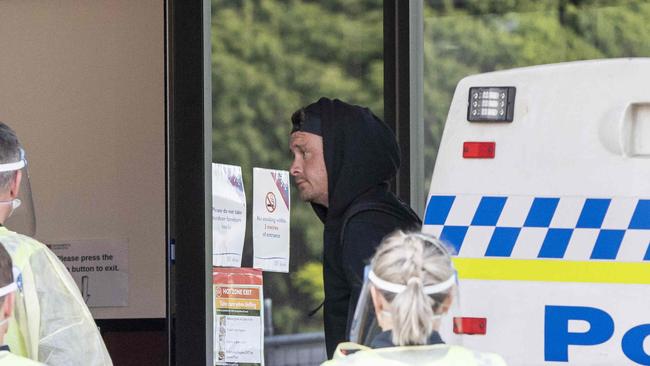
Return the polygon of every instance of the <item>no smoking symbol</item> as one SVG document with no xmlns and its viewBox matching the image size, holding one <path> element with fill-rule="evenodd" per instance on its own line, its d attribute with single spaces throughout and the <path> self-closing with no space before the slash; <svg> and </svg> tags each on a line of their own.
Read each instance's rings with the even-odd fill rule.
<svg viewBox="0 0 650 366">
<path fill-rule="evenodd" d="M 265 204 L 267 211 L 271 213 L 275 211 L 276 209 L 276 198 L 273 192 L 268 192 L 265 198 Z"/>
</svg>

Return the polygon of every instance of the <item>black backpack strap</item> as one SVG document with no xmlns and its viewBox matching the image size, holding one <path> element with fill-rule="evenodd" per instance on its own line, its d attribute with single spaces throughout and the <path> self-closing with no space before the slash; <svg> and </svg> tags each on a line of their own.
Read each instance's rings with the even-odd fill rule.
<svg viewBox="0 0 650 366">
<path fill-rule="evenodd" d="M 341 228 L 339 240 L 339 244 L 342 246 L 343 244 L 346 227 L 348 223 L 353 217 L 362 212 L 369 211 L 375 211 L 384 213 L 390 215 L 399 219 L 404 219 L 403 216 L 395 212 L 395 208 L 389 204 L 378 202 L 366 202 L 355 205 L 345 213 L 342 223 Z M 417 223 L 421 225 L 421 221 L 418 216 L 414 213 L 410 207 L 402 203 L 403 207 L 407 209 L 413 216 Z"/>
<path fill-rule="evenodd" d="M 324 299 L 319 306 L 313 309 L 308 313 L 308 317 L 312 317 L 313 316 L 322 308 L 323 308 L 325 301 L 324 303 Z"/>
</svg>

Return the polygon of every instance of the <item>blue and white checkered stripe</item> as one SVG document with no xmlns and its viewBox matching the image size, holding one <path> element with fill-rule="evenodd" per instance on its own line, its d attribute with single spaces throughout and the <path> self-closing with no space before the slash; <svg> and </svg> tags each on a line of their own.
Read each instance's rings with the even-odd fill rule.
<svg viewBox="0 0 650 366">
<path fill-rule="evenodd" d="M 613 260 L 633 262 L 650 261 L 650 199 L 626 198 L 544 197 L 520 196 L 435 195 L 430 197 L 424 220 L 424 231 L 435 235 L 454 246 L 460 257 L 503 257 L 527 259 L 549 258 L 573 260 Z"/>
</svg>

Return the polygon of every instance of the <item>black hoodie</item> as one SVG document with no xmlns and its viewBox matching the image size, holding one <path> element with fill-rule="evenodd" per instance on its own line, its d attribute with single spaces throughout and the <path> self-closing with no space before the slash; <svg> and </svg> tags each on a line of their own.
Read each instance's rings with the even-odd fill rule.
<svg viewBox="0 0 650 366">
<path fill-rule="evenodd" d="M 328 357 L 332 356 L 337 345 L 348 339 L 349 329 L 362 285 L 364 268 L 380 242 L 385 236 L 398 229 L 417 229 L 422 223 L 415 213 L 388 190 L 388 181 L 395 176 L 400 163 L 399 151 L 394 132 L 368 109 L 348 104 L 336 99 L 323 98 L 305 108 L 306 113 L 320 116 L 324 158 L 328 177 L 329 207 L 312 203 L 315 212 L 324 223 L 324 234 L 323 269 L 325 293 L 324 310 L 324 324 Z"/>
</svg>

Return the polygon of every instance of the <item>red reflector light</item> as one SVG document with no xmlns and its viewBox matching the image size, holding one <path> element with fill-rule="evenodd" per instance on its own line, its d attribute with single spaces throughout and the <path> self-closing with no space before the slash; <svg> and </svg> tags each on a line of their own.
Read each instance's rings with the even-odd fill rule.
<svg viewBox="0 0 650 366">
<path fill-rule="evenodd" d="M 463 147 L 463 158 L 495 158 L 495 142 L 464 142 Z"/>
<path fill-rule="evenodd" d="M 458 317 L 455 317 L 453 323 L 453 330 L 455 334 L 486 335 L 487 320 L 488 319 L 484 318 Z"/>
</svg>

